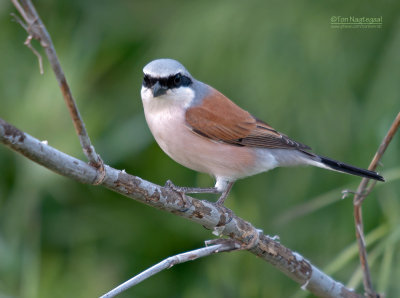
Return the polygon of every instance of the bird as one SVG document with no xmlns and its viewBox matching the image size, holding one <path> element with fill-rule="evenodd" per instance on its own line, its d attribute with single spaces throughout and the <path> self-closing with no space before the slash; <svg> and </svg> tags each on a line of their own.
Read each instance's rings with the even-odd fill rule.
<svg viewBox="0 0 400 298">
<path fill-rule="evenodd" d="M 172 59 L 159 59 L 149 62 L 143 69 L 143 79 L 141 91 L 141 95 L 146 122 L 157 143 L 168 156 L 178 163 L 195 171 L 209 174 L 215 178 L 216 182 L 214 187 L 204 188 L 175 186 L 169 179 L 165 185 L 182 193 L 210 193 L 221 194 L 215 204 L 223 205 L 232 187 L 236 180 L 271 170 L 277 167 L 288 166 L 310 165 L 339 172 L 346 173 L 380 181 L 384 181 L 383 177 L 376 172 L 364 169 L 313 153 L 310 147 L 294 140 L 285 135 L 240 107 L 216 89 L 194 78 L 180 62 Z"/>
</svg>

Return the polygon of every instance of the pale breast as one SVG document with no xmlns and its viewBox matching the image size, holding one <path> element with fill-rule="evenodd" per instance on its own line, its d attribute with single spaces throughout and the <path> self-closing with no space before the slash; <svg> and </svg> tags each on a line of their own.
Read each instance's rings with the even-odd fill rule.
<svg viewBox="0 0 400 298">
<path fill-rule="evenodd" d="M 146 120 L 151 131 L 157 142 L 164 152 L 168 154 L 175 161 L 191 169 L 201 172 L 208 173 L 215 176 L 237 179 L 264 171 L 255 164 L 256 160 L 256 156 L 253 149 L 244 147 L 230 145 L 213 141 L 207 138 L 198 135 L 191 131 L 185 122 L 184 112 L 186 111 L 181 107 L 170 102 L 152 102 L 159 99 L 153 99 L 150 103 L 144 101 L 144 107 Z"/>
</svg>

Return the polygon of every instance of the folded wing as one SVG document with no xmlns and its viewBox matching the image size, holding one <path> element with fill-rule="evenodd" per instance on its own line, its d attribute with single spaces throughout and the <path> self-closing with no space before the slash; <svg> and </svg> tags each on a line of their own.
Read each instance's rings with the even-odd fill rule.
<svg viewBox="0 0 400 298">
<path fill-rule="evenodd" d="M 187 109 L 185 117 L 187 125 L 193 132 L 197 134 L 215 141 L 222 142 L 234 145 L 274 149 L 292 149 L 309 150 L 311 148 L 303 144 L 293 141 L 285 135 L 280 133 L 264 122 L 255 118 L 249 113 L 242 109 L 219 92 L 214 89 L 212 93 L 202 101 L 201 105 L 191 107 Z"/>
</svg>

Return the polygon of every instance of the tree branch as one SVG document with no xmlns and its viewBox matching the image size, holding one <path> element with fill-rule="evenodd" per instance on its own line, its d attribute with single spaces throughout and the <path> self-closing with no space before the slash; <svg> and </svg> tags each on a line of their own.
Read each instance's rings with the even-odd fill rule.
<svg viewBox="0 0 400 298">
<path fill-rule="evenodd" d="M 246 221 L 238 217 L 230 210 L 224 207 L 218 206 L 208 201 L 200 200 L 178 193 L 167 187 L 162 187 L 127 173 L 105 165 L 104 178 L 100 184 L 105 187 L 132 199 L 188 219 L 216 232 L 220 235 L 227 236 L 245 245 L 254 244 L 248 250 L 271 264 L 306 289 L 320 297 L 362 297 L 325 274 L 296 252 L 292 251 L 270 237 L 262 233 Z M 21 131 L 0 118 L 0 141 L 11 149 L 18 152 L 37 163 L 59 174 L 82 183 L 93 184 L 98 180 L 98 171 L 93 167 L 48 145 Z"/>
<path fill-rule="evenodd" d="M 367 259 L 367 255 L 364 237 L 364 233 L 362 215 L 362 204 L 364 200 L 374 187 L 376 182 L 374 180 L 368 190 L 367 187 L 370 180 L 371 179 L 363 178 L 360 183 L 353 199 L 353 210 L 355 225 L 355 230 L 359 252 L 360 262 L 363 273 L 363 281 L 365 293 L 367 297 L 374 297 L 378 298 L 379 294 L 374 291 Z M 400 124 L 400 112 L 399 112 L 388 132 L 384 138 L 368 168 L 369 170 L 374 171 L 397 130 Z"/>
<path fill-rule="evenodd" d="M 26 23 L 25 25 L 22 20 L 15 16 L 16 21 L 29 33 L 25 43 L 33 52 L 38 57 L 41 70 L 42 70 L 41 56 L 31 45 L 31 40 L 34 39 L 38 40 L 45 51 L 61 90 L 65 102 L 69 111 L 71 117 L 82 148 L 84 153 L 92 165 L 101 170 L 103 169 L 102 162 L 100 156 L 96 154 L 94 147 L 92 145 L 83 121 L 71 92 L 57 56 L 52 40 L 46 28 L 30 0 L 11 0 L 14 5 Z"/>
<path fill-rule="evenodd" d="M 63 153 L 32 137 L 0 119 L 0 141 L 21 154 L 57 173 L 83 183 L 96 185 L 100 184 L 112 190 L 149 205 L 182 216 L 198 223 L 222 235 L 226 235 L 239 242 L 251 252 L 259 256 L 272 264 L 291 278 L 315 294 L 322 297 L 359 297 L 359 295 L 347 289 L 340 284 L 324 274 L 299 255 L 291 251 L 269 237 L 260 233 L 249 223 L 234 215 L 232 211 L 224 207 L 217 206 L 207 201 L 201 201 L 175 192 L 169 188 L 156 185 L 142 179 L 104 165 L 101 159 L 96 153 L 92 145 L 56 54 L 55 48 L 45 27 L 30 0 L 11 0 L 14 5 L 26 23 L 17 17 L 15 18 L 29 34 L 25 43 L 39 59 L 39 64 L 42 65 L 41 55 L 29 44 L 32 39 L 37 39 L 45 50 L 60 87 L 77 133 L 83 150 L 89 161 L 90 165 Z M 360 245 L 363 241 L 363 232 L 360 206 L 363 199 L 357 200 L 355 196 L 354 203 L 357 235 Z M 357 194 L 363 194 L 367 183 L 363 180 L 359 188 L 365 183 L 364 189 Z"/>
<path fill-rule="evenodd" d="M 202 248 L 179 254 L 170 257 L 149 268 L 125 282 L 102 296 L 99 298 L 109 298 L 114 297 L 119 294 L 133 286 L 164 270 L 170 268 L 174 265 L 190 261 L 217 253 L 226 252 L 239 249 L 241 247 L 235 241 L 231 241 L 228 239 L 220 239 L 221 244 L 216 244 L 211 246 L 207 246 Z M 210 241 L 206 241 L 206 246 L 208 242 L 212 242 Z"/>
</svg>

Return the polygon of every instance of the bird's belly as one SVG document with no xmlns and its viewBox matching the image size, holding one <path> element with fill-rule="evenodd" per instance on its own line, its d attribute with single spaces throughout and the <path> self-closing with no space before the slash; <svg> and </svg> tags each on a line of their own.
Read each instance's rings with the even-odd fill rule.
<svg viewBox="0 0 400 298">
<path fill-rule="evenodd" d="M 217 177 L 222 177 L 234 180 L 259 173 L 268 170 L 265 166 L 266 163 L 258 164 L 258 156 L 253 148 L 235 146 L 223 143 L 213 141 L 209 139 L 193 133 L 187 125 L 184 119 L 184 114 L 177 109 L 170 108 L 167 112 L 146 114 L 146 119 L 150 129 L 157 142 L 164 152 L 168 154 L 172 159 L 188 168 L 201 172 L 208 173 Z M 275 167 L 273 156 L 271 156 L 271 168 Z"/>
</svg>

